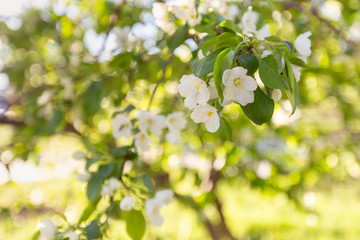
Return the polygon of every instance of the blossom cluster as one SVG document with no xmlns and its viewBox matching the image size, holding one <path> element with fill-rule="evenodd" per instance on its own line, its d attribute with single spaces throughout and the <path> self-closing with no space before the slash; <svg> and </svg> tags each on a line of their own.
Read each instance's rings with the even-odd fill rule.
<svg viewBox="0 0 360 240">
<path fill-rule="evenodd" d="M 139 150 L 144 152 L 150 149 L 150 145 L 152 141 L 149 135 L 149 133 L 155 136 L 159 137 L 163 134 L 163 129 L 167 128 L 168 130 L 165 136 L 166 140 L 170 143 L 175 145 L 179 143 L 180 139 L 180 134 L 182 130 L 186 127 L 187 122 L 182 112 L 175 112 L 170 114 L 166 117 L 162 115 L 157 115 L 150 111 L 140 110 L 137 116 L 139 132 L 134 135 L 134 139 L 135 147 Z M 131 132 L 133 126 L 129 118 L 124 114 L 120 113 L 115 116 L 111 121 L 113 128 L 113 136 L 116 138 L 122 138 L 120 137 L 130 138 Z"/>
</svg>

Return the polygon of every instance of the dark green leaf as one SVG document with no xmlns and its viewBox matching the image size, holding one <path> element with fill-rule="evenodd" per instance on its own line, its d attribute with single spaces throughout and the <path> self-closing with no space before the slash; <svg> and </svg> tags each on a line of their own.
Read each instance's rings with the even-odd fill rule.
<svg viewBox="0 0 360 240">
<path fill-rule="evenodd" d="M 214 79 L 216 88 L 221 101 L 223 101 L 223 97 L 222 78 L 223 72 L 227 69 L 231 68 L 233 63 L 235 51 L 230 49 L 224 49 L 218 56 L 215 63 L 214 70 Z"/>
<path fill-rule="evenodd" d="M 306 63 L 301 59 L 296 57 L 290 57 L 289 60 L 292 64 L 303 67 L 306 67 Z"/>
<path fill-rule="evenodd" d="M 97 175 L 103 178 L 104 179 L 110 176 L 111 173 L 114 168 L 114 163 L 110 163 L 108 164 L 100 165 L 96 174 Z"/>
<path fill-rule="evenodd" d="M 220 117 L 220 127 L 219 129 L 221 137 L 225 140 L 232 140 L 232 131 L 230 126 L 228 122 L 222 117 Z"/>
<path fill-rule="evenodd" d="M 133 211 L 124 212 L 122 213 L 123 217 L 126 221 L 126 230 L 129 237 L 134 240 L 140 240 L 143 238 L 145 231 L 145 223 L 146 225 L 145 219 L 143 215 L 140 211 L 132 210 Z"/>
<path fill-rule="evenodd" d="M 87 196 L 90 201 L 94 201 L 99 194 L 102 188 L 103 180 L 103 178 L 96 174 L 93 174 L 91 178 L 88 183 L 87 188 Z"/>
<path fill-rule="evenodd" d="M 197 77 L 201 77 L 212 72 L 213 72 L 216 59 L 220 51 L 216 51 L 205 57 L 201 59 L 196 59 L 193 61 L 192 68 L 193 72 Z"/>
<path fill-rule="evenodd" d="M 287 46 L 290 51 L 290 55 L 294 50 L 294 48 L 292 43 L 287 41 L 283 41 L 283 43 Z"/>
<path fill-rule="evenodd" d="M 254 102 L 241 107 L 246 116 L 253 122 L 258 125 L 261 125 L 266 122 L 270 121 L 273 114 L 274 108 L 274 101 L 269 97 L 258 87 L 254 92 Z"/>
<path fill-rule="evenodd" d="M 50 120 L 45 127 L 45 131 L 48 133 L 50 133 L 54 132 L 59 125 L 60 125 L 63 120 L 64 114 L 63 116 L 63 112 L 59 109 L 58 109 L 56 110 L 55 110 Z"/>
<path fill-rule="evenodd" d="M 242 33 L 242 31 L 239 26 L 234 23 L 234 22 L 230 20 L 226 20 L 222 22 L 221 21 L 220 26 L 223 28 L 228 29 L 235 33 Z"/>
<path fill-rule="evenodd" d="M 102 91 L 103 85 L 101 81 L 94 81 L 85 92 L 83 97 L 84 101 L 83 102 L 83 107 L 85 112 L 88 116 L 92 116 L 93 115 L 99 110 L 102 98 Z"/>
<path fill-rule="evenodd" d="M 100 238 L 100 234 L 101 235 L 97 220 L 93 220 L 85 229 L 85 231 L 86 235 L 89 240 L 92 239 L 96 239 Z"/>
<path fill-rule="evenodd" d="M 131 146 L 125 146 L 121 147 L 115 148 L 111 150 L 111 155 L 113 155 L 115 157 L 120 158 L 122 157 L 127 153 Z"/>
<path fill-rule="evenodd" d="M 154 191 L 154 189 L 153 185 L 151 181 L 151 178 L 147 175 L 145 175 L 141 177 L 141 180 L 144 184 L 150 191 Z"/>
<path fill-rule="evenodd" d="M 248 56 L 244 53 L 241 54 L 241 55 L 237 57 L 237 61 L 239 65 L 248 70 L 247 73 L 247 75 L 251 75 L 255 73 L 258 68 L 259 64 L 257 59 L 254 55 L 250 55 Z"/>
<path fill-rule="evenodd" d="M 277 89 L 288 89 L 284 81 L 280 76 L 277 71 L 278 65 L 277 67 L 277 63 L 275 59 L 272 55 L 269 56 L 263 59 L 259 58 L 259 73 L 261 80 L 264 84 L 266 86 L 270 88 Z"/>
<path fill-rule="evenodd" d="M 186 39 L 186 38 L 188 31 L 189 28 L 188 25 L 184 25 L 180 27 L 176 30 L 176 31 L 173 36 L 169 37 L 167 41 L 168 45 L 171 50 L 175 50 L 176 48 L 182 44 L 183 44 Z"/>
</svg>

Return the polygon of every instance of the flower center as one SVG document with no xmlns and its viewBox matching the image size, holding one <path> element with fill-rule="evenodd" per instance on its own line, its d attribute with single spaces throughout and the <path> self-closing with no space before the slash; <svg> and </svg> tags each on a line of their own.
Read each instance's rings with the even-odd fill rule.
<svg viewBox="0 0 360 240">
<path fill-rule="evenodd" d="M 207 114 L 206 115 L 209 117 L 213 116 L 215 114 L 213 112 L 209 111 L 205 113 Z"/>
<path fill-rule="evenodd" d="M 147 121 L 148 125 L 152 125 L 153 121 L 151 118 L 148 118 Z"/>
<path fill-rule="evenodd" d="M 195 87 L 197 90 L 198 92 L 201 84 L 201 82 L 197 84 L 196 83 Z"/>
<path fill-rule="evenodd" d="M 171 123 L 175 123 L 176 121 L 176 119 L 175 118 L 171 118 L 170 121 Z"/>
<path fill-rule="evenodd" d="M 130 126 L 128 125 L 130 124 L 127 123 L 123 124 L 120 126 L 119 131 L 124 130 L 122 129 L 127 128 Z"/>
<path fill-rule="evenodd" d="M 147 138 L 146 137 L 143 133 L 140 137 L 140 140 L 143 141 Z"/>
<path fill-rule="evenodd" d="M 242 86 L 242 82 L 241 82 L 240 78 L 235 78 L 234 80 L 234 84 L 237 86 L 241 87 Z"/>
</svg>

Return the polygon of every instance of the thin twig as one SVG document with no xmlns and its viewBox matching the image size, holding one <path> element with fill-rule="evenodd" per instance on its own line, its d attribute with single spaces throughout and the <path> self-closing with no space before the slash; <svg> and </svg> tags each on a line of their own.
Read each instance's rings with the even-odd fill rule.
<svg viewBox="0 0 360 240">
<path fill-rule="evenodd" d="M 149 110 L 151 105 L 154 98 L 154 96 L 160 83 L 163 82 L 164 78 L 165 78 L 165 74 L 168 66 L 172 60 L 174 56 L 173 52 L 168 59 L 166 61 L 163 67 L 161 76 L 157 82 L 155 87 L 152 93 L 147 110 Z"/>
</svg>

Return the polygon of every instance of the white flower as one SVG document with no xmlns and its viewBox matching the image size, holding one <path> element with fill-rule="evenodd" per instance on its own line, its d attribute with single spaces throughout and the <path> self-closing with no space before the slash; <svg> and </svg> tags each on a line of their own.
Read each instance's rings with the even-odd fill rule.
<svg viewBox="0 0 360 240">
<path fill-rule="evenodd" d="M 113 177 L 109 179 L 109 181 L 108 185 L 110 190 L 114 192 L 114 191 L 118 190 L 121 186 L 121 184 L 119 180 Z"/>
<path fill-rule="evenodd" d="M 267 37 L 271 36 L 269 26 L 269 24 L 265 24 L 263 27 L 258 30 L 254 32 L 255 36 L 260 40 L 264 40 Z"/>
<path fill-rule="evenodd" d="M 112 196 L 113 194 L 113 190 L 112 192 L 109 186 L 110 185 L 105 184 L 102 186 L 101 195 L 101 196 L 105 196 L 107 195 Z"/>
<path fill-rule="evenodd" d="M 312 33 L 309 31 L 299 35 L 295 41 L 295 47 L 296 49 L 299 53 L 300 54 L 307 57 L 311 55 L 311 42 L 309 38 L 310 37 Z"/>
<path fill-rule="evenodd" d="M 175 112 L 170 114 L 169 114 L 166 119 L 166 124 L 170 131 L 175 132 L 177 132 L 183 130 L 186 126 L 187 121 L 184 117 L 184 113 L 182 112 Z"/>
<path fill-rule="evenodd" d="M 142 151 L 146 151 L 149 150 L 151 141 L 150 137 L 145 133 L 141 131 L 140 132 L 136 134 L 134 138 L 135 140 L 135 144 L 136 148 Z"/>
<path fill-rule="evenodd" d="M 75 151 L 72 156 L 73 158 L 77 160 L 81 160 L 85 158 L 85 154 L 81 151 L 77 150 L 79 151 Z"/>
<path fill-rule="evenodd" d="M 79 240 L 79 235 L 78 234 L 74 232 L 70 232 L 69 235 L 69 240 Z"/>
<path fill-rule="evenodd" d="M 277 89 L 274 89 L 272 92 L 272 98 L 275 102 L 280 100 L 282 96 L 282 94 L 281 90 Z"/>
<path fill-rule="evenodd" d="M 193 120 L 196 123 L 205 122 L 206 129 L 210 132 L 216 132 L 219 128 L 220 124 L 220 120 L 216 108 L 211 106 L 208 104 L 204 105 L 198 105 L 191 114 L 190 116 Z"/>
<path fill-rule="evenodd" d="M 155 23 L 157 27 L 158 27 L 163 31 L 169 34 L 170 35 L 174 34 L 176 30 L 176 26 L 175 23 L 171 22 L 170 19 L 170 13 L 169 13 L 167 5 L 164 3 L 159 2 L 155 2 L 152 6 L 152 12 L 155 19 Z"/>
<path fill-rule="evenodd" d="M 81 182 L 85 182 L 89 181 L 90 177 L 91 179 L 91 174 L 89 172 L 85 171 L 83 172 L 78 172 L 76 175 L 77 180 Z"/>
<path fill-rule="evenodd" d="M 295 65 L 291 64 L 293 70 L 294 76 L 297 82 L 301 81 L 300 80 L 301 74 L 300 69 L 301 71 L 302 67 Z"/>
<path fill-rule="evenodd" d="M 139 121 L 138 127 L 144 133 L 149 129 L 152 134 L 156 136 L 160 136 L 162 133 L 162 131 L 165 126 L 165 117 L 161 115 L 155 115 L 153 112 L 141 110 L 138 114 L 137 118 Z"/>
<path fill-rule="evenodd" d="M 264 160 L 258 164 L 258 165 L 256 169 L 256 175 L 260 178 L 265 180 L 269 178 L 271 175 L 271 165 L 268 161 Z"/>
<path fill-rule="evenodd" d="M 166 136 L 166 141 L 170 143 L 170 144 L 177 145 L 180 141 L 180 132 L 176 131 L 174 132 L 170 131 L 166 134 L 165 138 Z"/>
<path fill-rule="evenodd" d="M 124 114 L 117 114 L 113 119 L 112 117 L 111 121 L 113 128 L 112 135 L 113 133 L 114 138 L 120 138 L 122 137 L 129 138 L 131 131 L 132 125 L 130 119 Z"/>
<path fill-rule="evenodd" d="M 201 19 L 201 15 L 197 16 L 197 12 L 195 6 L 195 1 L 193 0 L 175 0 L 177 1 L 173 1 L 167 2 L 170 12 L 172 12 L 176 17 L 180 19 L 184 19 L 189 25 L 190 26 L 194 26 L 199 23 L 200 23 Z"/>
<path fill-rule="evenodd" d="M 210 93 L 208 88 L 207 87 L 205 82 L 199 78 L 193 75 L 185 75 L 180 79 L 180 83 L 176 88 L 179 92 L 181 96 L 185 97 L 184 105 L 189 109 L 193 109 L 197 104 L 204 105 L 206 104 L 210 97 Z"/>
<path fill-rule="evenodd" d="M 173 200 L 173 196 L 174 194 L 172 190 L 168 189 L 164 190 L 162 190 L 157 192 L 154 198 L 150 199 L 145 202 L 145 210 L 150 219 L 150 222 L 155 226 L 160 226 L 162 223 L 164 219 L 163 218 L 160 214 L 160 209 L 164 206 L 171 202 Z"/>
<path fill-rule="evenodd" d="M 261 58 L 266 58 L 268 56 L 273 54 L 272 51 L 268 50 L 264 50 L 262 53 Z"/>
<path fill-rule="evenodd" d="M 39 240 L 51 240 L 55 239 L 56 232 L 57 230 L 57 226 L 49 219 L 45 219 L 41 221 L 40 221 L 38 225 L 39 231 L 40 231 Z"/>
<path fill-rule="evenodd" d="M 130 196 L 126 196 L 121 200 L 120 205 L 120 209 L 123 211 L 129 211 L 133 208 L 134 204 L 134 201 L 132 197 Z"/>
<path fill-rule="evenodd" d="M 259 13 L 252 11 L 252 7 L 249 7 L 247 11 L 247 12 L 244 13 L 242 17 L 241 22 L 239 25 L 243 31 L 244 34 L 247 34 L 256 32 L 257 27 L 256 26 L 257 23 L 259 18 Z"/>
<path fill-rule="evenodd" d="M 156 199 L 164 204 L 168 204 L 169 203 L 173 200 L 174 196 L 174 192 L 170 189 L 163 189 L 165 190 L 161 190 L 156 193 L 155 197 Z"/>
<path fill-rule="evenodd" d="M 233 100 L 239 102 L 243 106 L 247 105 L 248 103 L 252 103 L 254 100 L 254 95 L 253 91 L 255 91 L 257 87 L 257 83 L 256 83 L 255 79 L 247 75 L 246 76 L 247 70 L 241 67 L 237 67 L 225 70 L 223 74 L 222 81 L 225 86 L 224 93 L 224 98 L 228 100 Z"/>
</svg>

